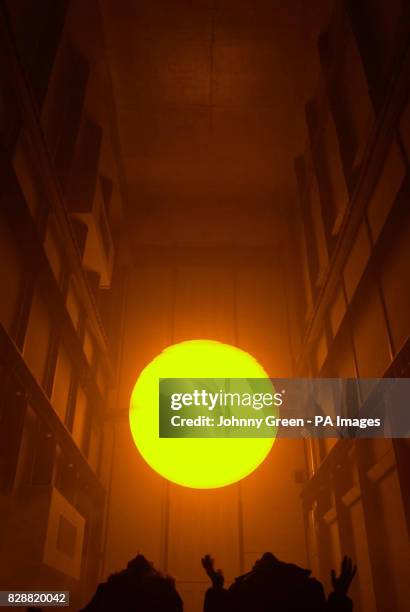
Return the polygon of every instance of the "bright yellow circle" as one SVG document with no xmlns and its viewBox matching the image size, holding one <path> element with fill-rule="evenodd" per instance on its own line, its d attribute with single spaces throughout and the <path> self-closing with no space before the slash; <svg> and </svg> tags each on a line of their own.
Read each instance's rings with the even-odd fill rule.
<svg viewBox="0 0 410 612">
<path fill-rule="evenodd" d="M 134 441 L 142 456 L 152 469 L 168 480 L 183 486 L 202 489 L 222 487 L 240 480 L 255 470 L 267 456 L 274 442 L 274 438 L 159 438 L 159 378 L 268 378 L 264 369 L 251 355 L 233 346 L 209 340 L 192 340 L 173 345 L 167 348 L 147 365 L 139 376 L 132 393 L 130 405 L 130 426 Z"/>
</svg>

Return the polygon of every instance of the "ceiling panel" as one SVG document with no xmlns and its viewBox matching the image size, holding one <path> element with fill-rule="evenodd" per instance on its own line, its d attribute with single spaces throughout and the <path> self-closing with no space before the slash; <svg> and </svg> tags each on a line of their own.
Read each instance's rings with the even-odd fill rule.
<svg viewBox="0 0 410 612">
<path fill-rule="evenodd" d="M 286 210 L 296 193 L 293 166 L 294 157 L 303 150 L 306 138 L 304 105 L 316 89 L 319 75 L 317 35 L 329 18 L 330 0 L 316 0 L 312 3 L 304 0 L 172 0 L 141 1 L 123 0 L 101 0 L 107 51 L 111 72 L 128 193 L 129 212 L 136 244 L 191 244 L 190 237 L 197 235 L 198 244 L 244 242 L 255 244 L 259 238 L 262 242 L 276 244 L 282 237 Z M 216 210 L 221 228 L 213 222 Z"/>
</svg>

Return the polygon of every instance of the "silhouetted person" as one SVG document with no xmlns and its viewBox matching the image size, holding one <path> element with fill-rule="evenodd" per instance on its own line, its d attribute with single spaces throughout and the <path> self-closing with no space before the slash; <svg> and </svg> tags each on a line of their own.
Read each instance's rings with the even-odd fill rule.
<svg viewBox="0 0 410 612">
<path fill-rule="evenodd" d="M 347 596 L 347 592 L 356 572 L 356 567 L 353 568 L 351 559 L 344 557 L 339 576 L 332 570 L 331 576 L 334 590 L 327 600 L 322 586 L 320 582 L 310 576 L 310 570 L 300 568 L 296 565 L 282 562 L 271 553 L 265 553 L 254 565 L 250 572 L 238 577 L 228 589 L 224 589 L 224 577 L 221 570 L 215 570 L 213 559 L 207 554 L 202 560 L 202 564 L 212 583 L 212 587 L 205 593 L 204 612 L 350 612 L 353 607 L 351 599 Z"/>
<path fill-rule="evenodd" d="M 175 583 L 171 578 L 164 576 L 158 571 L 141 554 L 129 562 L 126 569 L 110 576 L 107 581 L 99 585 L 95 594 L 91 601 L 81 612 L 183 612 L 183 603 L 175 587 Z"/>
</svg>

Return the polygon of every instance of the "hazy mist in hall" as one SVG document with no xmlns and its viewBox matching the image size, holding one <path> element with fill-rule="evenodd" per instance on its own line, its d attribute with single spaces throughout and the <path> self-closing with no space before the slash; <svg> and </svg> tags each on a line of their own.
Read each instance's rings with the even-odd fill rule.
<svg viewBox="0 0 410 612">
<path fill-rule="evenodd" d="M 70 610 L 145 610 L 199 612 L 283 610 L 295 591 L 317 597 L 310 609 L 340 612 L 406 612 L 409 600 L 410 438 L 278 438 L 257 470 L 232 485 L 211 489 L 188 488 L 168 481 L 152 469 L 135 446 L 129 422 L 130 396 L 143 369 L 167 347 L 189 340 L 207 339 L 237 347 L 254 357 L 270 378 L 355 378 L 355 395 L 345 401 L 362 409 L 370 392 L 361 378 L 410 378 L 410 46 L 410 4 L 404 0 L 86 0 L 4 0 L 0 5 L 0 274 L 0 591 L 70 591 Z M 259 579 L 269 577 L 269 604 L 262 603 Z M 307 610 L 308 595 L 293 609 Z M 132 604 L 127 589 L 139 591 Z M 217 569 L 223 569 L 225 589 Z"/>
</svg>

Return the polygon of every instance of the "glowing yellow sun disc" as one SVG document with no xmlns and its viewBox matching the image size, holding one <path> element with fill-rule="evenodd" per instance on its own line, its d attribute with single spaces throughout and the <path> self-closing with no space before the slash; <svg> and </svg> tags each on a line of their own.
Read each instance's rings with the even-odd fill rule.
<svg viewBox="0 0 410 612">
<path fill-rule="evenodd" d="M 244 378 L 264 379 L 268 377 L 262 366 L 249 354 L 233 346 L 209 340 L 193 340 L 173 345 L 167 348 L 147 365 L 141 373 L 132 392 L 129 417 L 132 435 L 139 452 L 152 469 L 173 483 L 194 488 L 213 488 L 222 487 L 238 481 L 251 473 L 261 464 L 268 454 L 274 442 L 274 438 L 159 438 L 159 378 Z"/>
</svg>

